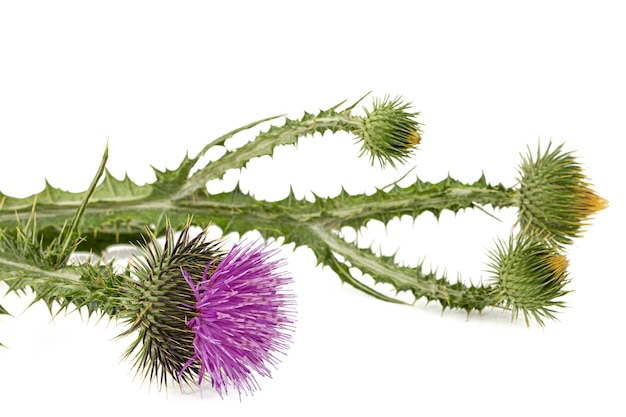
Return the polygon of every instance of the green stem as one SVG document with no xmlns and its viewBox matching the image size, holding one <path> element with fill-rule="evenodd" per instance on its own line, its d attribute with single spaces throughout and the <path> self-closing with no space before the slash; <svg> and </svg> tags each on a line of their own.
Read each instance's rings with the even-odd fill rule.
<svg viewBox="0 0 626 417">
<path fill-rule="evenodd" d="M 375 297 L 388 301 L 397 300 L 363 284 L 351 275 L 345 263 L 338 260 L 334 254 L 339 254 L 354 267 L 373 277 L 376 282 L 390 284 L 398 291 L 408 291 L 418 299 L 436 300 L 446 307 L 480 311 L 494 303 L 488 288 L 449 282 L 445 277 L 439 278 L 432 272 L 424 273 L 421 268 L 406 268 L 396 265 L 392 259 L 374 255 L 371 251 L 361 249 L 338 238 L 335 233 L 343 226 L 362 227 L 370 220 L 386 221 L 405 215 L 415 216 L 427 210 L 438 216 L 444 209 L 457 210 L 482 206 L 507 207 L 515 205 L 518 200 L 516 190 L 506 188 L 501 185 L 490 186 L 482 176 L 477 182 L 467 184 L 448 178 L 438 183 L 428 183 L 417 179 L 413 185 L 405 188 L 397 186 L 385 191 L 381 190 L 371 195 L 350 195 L 345 192 L 334 198 L 319 198 L 312 202 L 296 199 L 293 195 L 276 202 L 259 201 L 237 188 L 230 192 L 213 195 L 198 193 L 191 198 L 175 201 L 163 199 L 128 202 L 95 201 L 88 206 L 83 215 L 87 248 L 94 250 L 97 244 L 137 241 L 145 230 L 141 222 L 132 223 L 132 219 L 145 218 L 146 222 L 167 216 L 174 227 L 182 227 L 191 213 L 195 224 L 202 226 L 212 223 L 222 228 L 225 233 L 257 230 L 267 237 L 284 237 L 286 241 L 311 247 L 320 262 L 331 267 L 343 281 Z M 38 207 L 38 222 L 41 227 L 56 225 L 74 211 L 73 206 L 61 206 L 49 211 L 48 207 Z M 86 225 L 94 225 L 91 230 Z"/>
<path fill-rule="evenodd" d="M 129 179 L 117 180 L 106 171 L 101 184 L 85 193 L 70 193 L 48 186 L 40 193 L 24 199 L 0 196 L 0 230 L 13 227 L 36 210 L 39 235 L 46 241 L 53 241 L 63 229 L 65 222 L 73 216 L 72 231 L 78 226 L 76 219 L 80 218 L 80 231 L 85 238 L 80 249 L 98 251 L 114 243 L 133 243 L 141 240 L 147 225 L 158 235 L 164 232 L 167 217 L 174 228 L 183 227 L 191 214 L 193 224 L 204 227 L 212 222 L 226 233 L 256 230 L 266 237 L 284 237 L 287 242 L 309 246 L 315 253 L 319 262 L 331 267 L 343 281 L 376 297 L 389 301 L 398 301 L 352 278 L 348 265 L 337 258 L 337 253 L 364 273 L 371 274 L 376 281 L 390 283 L 399 291 L 409 291 L 416 297 L 439 301 L 445 307 L 479 310 L 492 301 L 485 289 L 453 284 L 421 271 L 399 267 L 390 260 L 342 241 L 333 234 L 346 225 L 358 229 L 371 220 L 387 222 L 393 218 L 407 215 L 415 217 L 428 210 L 438 217 L 443 210 L 457 210 L 490 206 L 495 208 L 517 206 L 520 200 L 518 190 L 488 184 L 483 176 L 474 183 L 466 184 L 449 177 L 437 183 L 424 182 L 418 178 L 408 187 L 392 186 L 369 195 L 351 195 L 343 191 L 335 198 L 317 198 L 312 202 L 297 199 L 291 192 L 285 199 L 275 202 L 260 201 L 236 188 L 230 192 L 213 195 L 206 193 L 206 182 L 221 178 L 227 170 L 240 168 L 253 158 L 272 154 L 275 146 L 296 144 L 298 138 L 318 133 L 344 131 L 360 135 L 366 150 L 379 149 L 389 139 L 401 157 L 420 140 L 413 114 L 406 113 L 406 106 L 396 101 L 380 105 L 365 118 L 350 113 L 360 100 L 342 111 L 337 110 L 343 103 L 315 114 L 307 113 L 299 120 L 286 119 L 282 126 L 272 126 L 249 143 L 227 152 L 219 159 L 192 173 L 201 156 L 212 147 L 224 145 L 226 140 L 239 132 L 271 119 L 264 119 L 234 130 L 210 143 L 194 158 L 186 157 L 174 171 L 155 171 L 157 179 L 153 184 L 137 185 Z M 394 126 L 387 126 L 387 119 L 390 115 L 404 122 L 399 139 Z M 82 300 L 78 290 L 66 299 Z M 95 292 L 101 291 L 95 281 L 89 281 Z M 103 300 L 89 304 L 103 309 Z"/>
<path fill-rule="evenodd" d="M 87 190 L 84 194 L 79 206 L 74 215 L 69 230 L 64 229 L 59 237 L 59 241 L 61 246 L 61 253 L 65 253 L 69 252 L 76 242 L 78 225 L 85 210 L 88 202 L 105 170 L 106 163 L 108 159 L 108 144 L 107 144 L 99 166 L 95 175 Z"/>
<path fill-rule="evenodd" d="M 373 254 L 370 250 L 359 248 L 354 244 L 348 243 L 336 235 L 318 226 L 311 226 L 311 231 L 324 245 L 313 246 L 313 250 L 317 252 L 318 256 L 332 256 L 333 259 L 324 262 L 331 265 L 339 263 L 343 264 L 346 272 L 346 265 L 358 268 L 362 273 L 370 275 L 376 283 L 382 283 L 391 284 L 398 293 L 404 291 L 412 293 L 416 300 L 424 298 L 428 301 L 438 301 L 443 308 L 460 309 L 467 311 L 482 311 L 485 307 L 498 305 L 498 300 L 492 295 L 493 291 L 490 287 L 467 285 L 459 281 L 455 283 L 450 283 L 445 276 L 439 278 L 432 272 L 424 273 L 420 264 L 417 268 L 402 267 L 397 265 L 392 258 Z M 342 280 L 362 290 L 358 285 L 363 285 L 351 275 L 349 277 L 337 269 L 333 268 L 341 276 Z M 335 253 L 343 257 L 344 261 L 338 260 Z M 376 298 L 389 297 L 382 294 Z M 324 248 L 328 248 L 328 252 L 323 252 Z"/>
<path fill-rule="evenodd" d="M 8 256 L 0 255 L 0 282 L 5 282 L 8 286 L 10 291 L 18 293 L 23 292 L 28 288 L 32 289 L 35 297 L 33 303 L 41 300 L 45 302 L 51 312 L 56 305 L 57 313 L 72 307 L 77 309 L 86 308 L 89 316 L 95 313 L 112 317 L 124 308 L 123 301 L 124 288 L 131 282 L 126 276 L 115 273 L 111 265 L 93 265 L 88 263 L 80 266 L 67 266 L 61 269 L 49 270 L 38 267 L 24 260 L 12 259 Z"/>
<path fill-rule="evenodd" d="M 347 226 L 358 228 L 364 226 L 370 220 L 377 220 L 386 223 L 393 218 L 405 215 L 416 217 L 421 213 L 428 211 L 433 213 L 437 217 L 445 210 L 450 210 L 456 212 L 462 209 L 481 208 L 489 205 L 494 208 L 515 207 L 518 202 L 518 191 L 499 185 L 493 186 L 487 183 L 483 175 L 477 182 L 468 184 L 455 180 L 449 177 L 437 183 L 424 182 L 417 178 L 414 184 L 407 187 L 394 186 L 390 189 L 378 191 L 371 195 L 360 194 L 353 195 L 343 192 L 336 198 L 318 199 L 319 212 L 324 222 L 336 228 Z"/>
<path fill-rule="evenodd" d="M 70 284 L 76 282 L 80 279 L 79 275 L 69 272 L 65 269 L 57 270 L 48 270 L 40 268 L 28 262 L 19 260 L 13 260 L 0 254 L 0 270 L 7 272 L 10 271 L 11 278 L 2 278 L 2 281 L 9 283 L 13 280 L 21 280 L 29 286 L 34 283 L 52 280 Z"/>
<path fill-rule="evenodd" d="M 354 132 L 361 128 L 364 120 L 360 117 L 351 115 L 350 111 L 358 102 L 341 112 L 335 111 L 343 102 L 317 114 L 306 113 L 301 119 L 294 120 L 286 118 L 285 123 L 280 126 L 271 126 L 268 131 L 259 133 L 253 141 L 249 142 L 234 150 L 228 152 L 217 160 L 209 163 L 206 167 L 193 174 L 183 185 L 172 194 L 171 198 L 175 200 L 190 196 L 194 192 L 204 188 L 208 181 L 222 178 L 227 170 L 242 168 L 251 159 L 267 155 L 272 155 L 275 147 L 282 145 L 291 145 L 296 144 L 299 138 L 318 133 L 322 134 L 327 131 L 335 132 L 339 131 Z M 207 146 L 201 154 L 208 150 Z"/>
<path fill-rule="evenodd" d="M 302 223 L 319 223 L 336 230 L 344 226 L 362 227 L 370 220 L 379 220 L 386 223 L 393 218 L 405 215 L 416 216 L 428 210 L 438 216 L 445 208 L 453 211 L 490 205 L 495 208 L 516 206 L 518 202 L 518 191 L 501 186 L 490 186 L 482 176 L 476 183 L 467 184 L 448 178 L 438 183 L 428 183 L 417 179 L 413 185 L 405 188 L 397 186 L 385 191 L 381 190 L 371 195 L 351 195 L 345 192 L 333 198 L 318 198 L 313 202 L 297 199 L 291 194 L 285 199 L 275 202 L 260 201 L 236 188 L 232 191 L 215 195 L 197 193 L 190 198 L 178 200 L 145 198 L 134 201 L 110 201 L 93 199 L 84 212 L 82 229 L 88 239 L 94 234 L 100 237 L 110 236 L 109 244 L 136 240 L 144 230 L 146 224 L 163 223 L 158 220 L 168 216 L 175 227 L 181 227 L 189 215 L 194 215 L 194 222 L 201 224 L 214 223 L 226 232 L 237 231 L 242 233 L 249 230 L 274 228 L 281 223 L 281 229 Z M 66 204 L 59 205 L 38 205 L 37 210 L 37 221 L 40 229 L 61 227 L 65 219 L 75 214 L 76 204 Z M 15 224 L 15 215 L 22 219 L 30 215 L 30 210 L 18 209 L 14 213 L 0 212 L 0 228 Z"/>
</svg>

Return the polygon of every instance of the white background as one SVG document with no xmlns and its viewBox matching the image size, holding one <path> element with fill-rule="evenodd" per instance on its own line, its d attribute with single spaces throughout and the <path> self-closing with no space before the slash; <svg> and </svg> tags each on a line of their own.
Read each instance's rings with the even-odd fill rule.
<svg viewBox="0 0 626 417">
<path fill-rule="evenodd" d="M 343 285 L 331 271 L 317 267 L 309 249 L 285 247 L 298 299 L 298 327 L 291 350 L 272 377 L 261 379 L 262 390 L 251 397 L 219 397 L 208 388 L 202 393 L 159 392 L 133 380 L 128 363 L 118 361 L 129 340 L 111 341 L 120 330 L 114 323 L 87 321 L 75 313 L 52 320 L 42 304 L 24 311 L 30 297 L 6 296 L 1 303 L 15 315 L 0 317 L 0 341 L 9 348 L 0 350 L 0 414 L 5 415 L 229 415 L 567 415 L 624 416 L 625 375 L 623 233 L 623 144 L 626 139 L 625 14 L 619 2 L 384 1 L 246 2 L 135 2 L 0 2 L 0 191 L 22 197 L 41 190 L 45 179 L 57 187 L 80 192 L 88 186 L 108 139 L 110 172 L 143 183 L 154 179 L 150 166 L 174 169 L 188 150 L 193 155 L 209 141 L 234 128 L 263 117 L 285 113 L 293 118 L 331 106 L 344 99 L 355 100 L 371 90 L 374 97 L 401 95 L 412 103 L 424 125 L 423 145 L 406 167 L 382 171 L 356 159 L 358 150 L 347 135 L 303 139 L 298 149 L 279 149 L 274 160 L 256 160 L 242 174 L 230 173 L 223 184 L 212 184 L 215 190 L 232 186 L 237 179 L 260 199 L 284 198 L 291 183 L 298 196 L 335 195 L 342 184 L 351 192 L 369 192 L 400 177 L 411 168 L 424 180 L 439 181 L 448 174 L 465 181 L 475 181 L 483 170 L 489 181 L 513 186 L 520 152 L 552 140 L 576 151 L 598 193 L 609 200 L 611 208 L 599 213 L 586 234 L 569 249 L 572 294 L 567 295 L 568 308 L 544 328 L 510 322 L 509 315 L 490 310 L 470 317 L 419 302 L 413 307 L 382 303 Z M 501 225 L 479 212 L 444 214 L 438 222 L 427 213 L 414 224 L 406 219 L 392 222 L 387 229 L 375 224 L 361 238 L 410 265 L 424 259 L 424 265 L 472 280 L 488 279 L 485 251 L 497 236 L 506 237 L 514 214 L 503 210 Z"/>
</svg>

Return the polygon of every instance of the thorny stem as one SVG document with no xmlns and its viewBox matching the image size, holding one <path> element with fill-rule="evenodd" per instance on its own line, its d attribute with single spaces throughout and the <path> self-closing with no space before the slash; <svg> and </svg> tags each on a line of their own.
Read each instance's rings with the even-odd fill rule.
<svg viewBox="0 0 626 417">
<path fill-rule="evenodd" d="M 317 222 L 335 228 L 351 225 L 363 225 L 371 219 L 385 221 L 405 215 L 415 216 L 427 210 L 438 215 L 445 209 L 456 211 L 461 209 L 491 206 L 495 208 L 516 207 L 519 201 L 519 190 L 497 186 L 491 186 L 482 181 L 470 185 L 449 179 L 435 184 L 418 181 L 408 188 L 396 187 L 388 191 L 380 191 L 371 195 L 362 194 L 353 195 L 343 192 L 334 198 L 318 198 L 313 202 L 295 199 L 292 195 L 277 202 L 263 202 L 237 189 L 216 195 L 197 194 L 190 198 L 175 200 L 165 199 L 123 202 L 115 201 L 92 202 L 83 213 L 84 224 L 111 224 L 119 219 L 132 218 L 140 213 L 151 212 L 157 217 L 166 215 L 171 218 L 185 217 L 192 213 L 196 217 L 211 219 L 218 225 L 228 222 L 237 222 L 243 219 L 248 223 L 259 223 L 278 222 L 287 220 L 297 223 Z M 54 207 L 40 206 L 37 212 L 37 220 L 40 227 L 59 226 L 61 220 L 74 214 L 76 207 L 73 203 Z M 21 220 L 30 215 L 30 210 L 21 209 L 12 214 L 0 211 L 0 228 L 14 224 L 16 214 Z M 83 233 L 89 233 L 89 228 L 83 228 Z"/>
<path fill-rule="evenodd" d="M 318 226 L 311 226 L 312 233 L 320 239 L 333 253 L 334 258 L 339 255 L 345 259 L 337 262 L 358 268 L 362 272 L 368 274 L 378 283 L 391 283 L 397 291 L 409 291 L 416 299 L 424 298 L 428 301 L 437 300 L 443 308 L 462 309 L 468 312 L 475 311 L 479 312 L 489 306 L 497 306 L 496 298 L 492 294 L 492 289 L 488 287 L 469 285 L 459 282 L 451 284 L 446 278 L 439 278 L 432 272 L 424 273 L 420 264 L 417 268 L 400 267 L 394 264 L 391 258 L 376 255 L 369 251 L 363 250 Z M 342 271 L 332 268 L 341 275 Z"/>
<path fill-rule="evenodd" d="M 241 147 L 226 152 L 223 156 L 192 173 L 200 157 L 211 147 L 224 145 L 225 141 L 237 133 L 272 119 L 264 119 L 234 130 L 210 143 L 194 158 L 185 158 L 175 171 L 156 171 L 157 182 L 139 186 L 126 177 L 119 181 L 106 172 L 102 183 L 86 195 L 70 193 L 48 186 L 39 194 L 23 199 L 8 197 L 0 193 L 0 230 L 10 229 L 28 217 L 35 208 L 42 244 L 56 238 L 68 218 L 75 216 L 71 231 L 79 228 L 84 238 L 83 249 L 98 251 L 113 243 L 126 243 L 139 241 L 147 225 L 157 234 L 164 232 L 168 220 L 174 228 L 183 227 L 191 214 L 195 225 L 215 224 L 225 233 L 256 230 L 266 237 L 284 238 L 286 242 L 309 246 L 315 253 L 319 263 L 330 266 L 343 281 L 375 297 L 389 301 L 398 301 L 358 281 L 349 272 L 350 267 L 357 268 L 378 282 L 391 284 L 397 291 L 408 291 L 418 298 L 438 301 L 443 307 L 482 311 L 486 306 L 502 306 L 507 301 L 496 297 L 491 286 L 476 286 L 450 282 L 444 277 L 439 278 L 418 268 L 406 268 L 396 264 L 390 259 L 343 241 L 335 234 L 343 227 L 363 228 L 370 220 L 387 221 L 405 215 L 416 217 L 428 210 L 437 217 L 445 210 L 452 210 L 515 207 L 523 216 L 518 221 L 521 231 L 531 233 L 530 240 L 547 239 L 568 244 L 592 214 L 606 206 L 606 202 L 593 193 L 574 158 L 558 148 L 524 158 L 516 188 L 489 184 L 483 176 L 473 183 L 463 183 L 449 177 L 437 183 L 429 183 L 416 178 L 412 185 L 403 188 L 395 184 L 370 194 L 351 195 L 344 191 L 332 198 L 317 198 L 312 202 L 296 199 L 292 192 L 282 200 L 274 202 L 260 201 L 236 187 L 233 191 L 212 195 L 207 193 L 206 182 L 221 178 L 227 170 L 242 168 L 253 158 L 272 154 L 275 146 L 296 144 L 298 138 L 317 133 L 344 131 L 356 135 L 362 145 L 362 152 L 384 165 L 405 161 L 408 154 L 421 140 L 419 125 L 402 101 L 386 99 L 374 102 L 374 110 L 366 112 L 366 117 L 353 115 L 352 110 L 361 100 L 342 110 L 337 110 L 344 102 L 315 114 L 306 113 L 300 120 L 285 119 L 283 126 L 272 126 Z M 16 269 L 0 257 L 0 280 L 4 271 Z M 555 189 L 567 197 L 567 204 L 553 201 Z M 544 231 L 544 224 L 555 225 L 556 231 Z M 89 206 L 80 205 L 91 195 Z M 548 251 L 562 249 L 548 246 Z M 548 294 L 561 294 L 556 289 Z"/>
</svg>

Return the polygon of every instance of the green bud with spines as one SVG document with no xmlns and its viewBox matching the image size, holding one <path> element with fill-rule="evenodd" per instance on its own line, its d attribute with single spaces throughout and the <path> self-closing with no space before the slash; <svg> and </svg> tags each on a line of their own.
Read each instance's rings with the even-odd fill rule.
<svg viewBox="0 0 626 417">
<path fill-rule="evenodd" d="M 135 334 L 136 338 L 125 352 L 126 359 L 134 354 L 133 365 L 138 375 L 151 383 L 156 382 L 159 387 L 167 385 L 169 377 L 179 383 L 193 384 L 199 374 L 199 366 L 196 362 L 185 367 L 185 372 L 181 372 L 188 360 L 194 356 L 194 333 L 186 324 L 195 314 L 195 300 L 193 292 L 181 273 L 182 269 L 195 276 L 202 276 L 208 264 L 216 268 L 224 254 L 219 248 L 220 241 L 206 240 L 206 230 L 192 238 L 189 236 L 190 224 L 186 224 L 176 239 L 173 229 L 168 223 L 166 228 L 165 243 L 161 246 L 155 235 L 148 231 L 148 239 L 138 249 L 141 255 L 132 259 L 130 266 L 132 272 L 135 276 L 134 284 L 127 286 L 125 308 L 117 317 L 130 325 L 119 337 Z"/>
<path fill-rule="evenodd" d="M 358 137 L 357 141 L 361 143 L 361 155 L 369 154 L 372 164 L 376 158 L 382 166 L 389 164 L 393 167 L 397 161 L 401 163 L 409 158 L 414 148 L 421 140 L 419 124 L 415 119 L 419 112 L 409 112 L 410 104 L 403 102 L 399 96 L 392 100 L 387 96 L 383 99 L 374 99 L 372 111 L 364 109 L 366 116 L 361 119 L 362 125 L 353 131 Z"/>
<path fill-rule="evenodd" d="M 554 309 L 565 306 L 561 297 L 568 293 L 564 288 L 569 281 L 567 272 L 568 262 L 564 255 L 542 235 L 525 230 L 516 236 L 511 236 L 507 242 L 500 240 L 496 243 L 495 249 L 489 253 L 490 266 L 490 272 L 493 276 L 492 295 L 497 305 L 501 305 L 512 312 L 512 318 L 514 322 L 522 312 L 526 323 L 528 326 L 532 317 L 543 327 L 543 318 L 555 319 Z"/>
<path fill-rule="evenodd" d="M 567 245 L 572 243 L 573 239 L 579 237 L 583 228 L 587 225 L 590 218 L 598 211 L 608 207 L 608 202 L 593 191 L 590 182 L 585 176 L 581 167 L 571 152 L 564 152 L 561 144 L 551 151 L 551 142 L 543 154 L 539 146 L 535 159 L 530 151 L 525 155 L 519 168 L 519 206 L 518 223 L 521 228 L 546 234 L 549 239 L 559 245 Z"/>
</svg>

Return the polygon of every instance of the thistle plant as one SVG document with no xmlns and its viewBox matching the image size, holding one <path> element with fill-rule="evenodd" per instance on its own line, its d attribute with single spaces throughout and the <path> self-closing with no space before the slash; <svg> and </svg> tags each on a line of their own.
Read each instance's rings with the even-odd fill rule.
<svg viewBox="0 0 626 417">
<path fill-rule="evenodd" d="M 142 244 L 134 244 L 136 253 L 123 271 L 116 271 L 114 261 L 76 264 L 70 263 L 70 257 L 82 240 L 74 231 L 84 212 L 90 195 L 103 172 L 108 152 L 105 152 L 102 163 L 90 188 L 84 195 L 68 229 L 64 223 L 58 236 L 48 243 L 37 227 L 35 211 L 24 225 L 18 222 L 14 235 L 3 231 L 0 240 L 2 263 L 2 279 L 13 292 L 24 293 L 30 288 L 36 297 L 33 302 L 44 301 L 53 314 L 72 309 L 102 316 L 121 322 L 127 327 L 118 337 L 135 337 L 124 354 L 132 363 L 139 378 L 166 388 L 170 380 L 180 385 L 199 386 L 207 379 L 221 396 L 231 384 L 239 394 L 254 392 L 259 387 L 254 375 L 271 376 L 269 366 L 275 366 L 289 347 L 294 320 L 294 297 L 287 285 L 293 280 L 284 269 L 285 263 L 276 249 L 263 242 L 237 244 L 229 250 L 224 249 L 224 240 L 212 240 L 207 237 L 208 227 L 191 237 L 191 221 L 185 222 L 177 236 L 167 219 L 165 226 L 164 244 L 148 227 L 142 237 Z"/>
<path fill-rule="evenodd" d="M 527 324 L 556 318 L 557 310 L 564 305 L 569 281 L 567 247 L 581 235 L 596 212 L 607 207 L 607 202 L 596 194 L 573 153 L 553 145 L 522 155 L 515 186 L 489 183 L 484 175 L 469 184 L 448 177 L 432 184 L 416 176 L 411 186 L 399 186 L 399 181 L 374 193 L 353 195 L 343 190 L 335 197 L 299 199 L 291 192 L 282 200 L 271 202 L 258 199 L 236 186 L 232 191 L 209 194 L 206 182 L 222 178 L 227 170 L 243 168 L 251 159 L 272 154 L 277 146 L 296 145 L 299 138 L 325 132 L 353 134 L 361 156 L 382 167 L 406 164 L 423 138 L 418 116 L 402 98 L 374 99 L 370 108 L 364 107 L 360 115 L 355 110 L 365 97 L 344 108 L 345 101 L 317 113 L 306 113 L 298 119 L 272 117 L 247 124 L 210 142 L 193 158 L 187 154 L 175 170 L 155 170 L 156 181 L 144 185 L 113 177 L 106 169 L 106 152 L 93 184 L 84 194 L 67 192 L 47 184 L 42 192 L 22 199 L 0 194 L 0 279 L 15 293 L 31 288 L 36 300 L 61 309 L 75 308 L 121 320 L 129 328 L 122 335 L 136 337 L 126 353 L 142 377 L 163 386 L 170 379 L 179 383 L 200 384 L 207 378 L 221 396 L 231 386 L 241 394 L 254 392 L 258 387 L 255 375 L 269 375 L 279 356 L 286 351 L 293 326 L 294 298 L 285 288 L 291 280 L 276 248 L 269 249 L 260 243 L 242 242 L 225 252 L 221 241 L 209 241 L 204 233 L 191 238 L 190 227 L 216 225 L 226 234 L 256 231 L 266 240 L 279 240 L 312 249 L 319 264 L 330 267 L 342 282 L 383 301 L 406 303 L 401 297 L 385 293 L 377 284 L 389 284 L 396 292 L 439 303 L 443 309 L 458 309 L 471 313 L 493 308 L 509 311 L 513 321 L 522 315 Z M 511 236 L 495 239 L 495 247 L 487 253 L 490 278 L 475 286 L 419 266 L 410 267 L 344 239 L 340 231 L 347 226 L 361 231 L 371 219 L 385 223 L 402 216 L 416 217 L 428 211 L 438 217 L 444 212 L 486 208 L 515 208 L 518 214 Z M 143 242 L 125 272 L 117 272 L 112 264 L 103 261 L 74 265 L 67 262 L 71 253 L 78 249 L 98 254 L 112 244 Z M 202 156 L 242 132 L 268 125 L 252 140 L 237 148 L 229 148 L 219 159 L 202 164 Z M 359 276 L 370 276 L 376 284 L 368 285 Z M 165 235 L 165 244 L 159 245 L 156 237 Z"/>
</svg>

